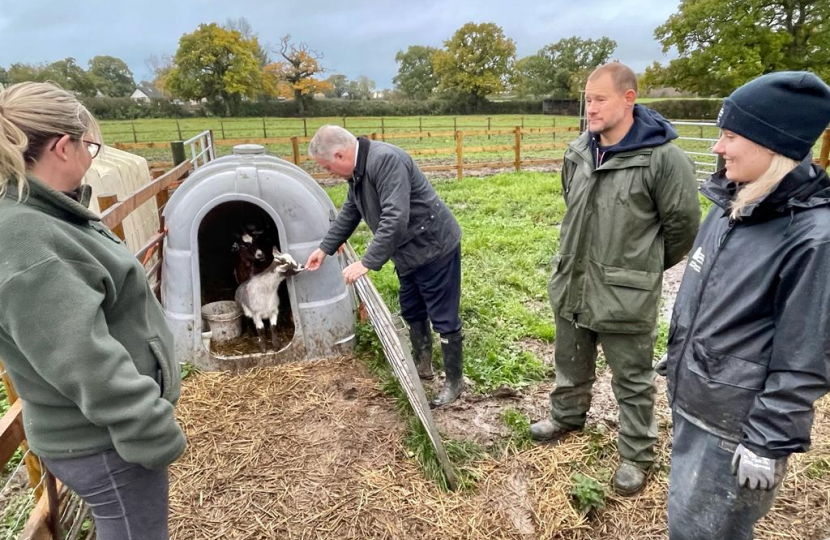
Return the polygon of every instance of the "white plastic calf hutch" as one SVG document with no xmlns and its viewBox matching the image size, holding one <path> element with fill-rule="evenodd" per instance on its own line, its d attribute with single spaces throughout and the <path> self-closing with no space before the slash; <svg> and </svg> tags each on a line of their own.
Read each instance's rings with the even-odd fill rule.
<svg viewBox="0 0 830 540">
<path fill-rule="evenodd" d="M 278 350 L 219 354 L 211 347 L 210 334 L 202 319 L 201 307 L 209 303 L 233 299 L 237 284 L 233 273 L 237 255 L 231 249 L 240 231 L 252 224 L 265 231 L 277 248 L 302 264 L 319 244 L 337 213 L 328 196 L 305 171 L 291 163 L 266 154 L 260 145 L 238 145 L 232 155 L 217 159 L 198 169 L 177 189 L 164 210 L 168 233 L 164 246 L 161 298 L 168 322 L 174 334 L 177 359 L 207 370 L 238 369 L 304 359 L 314 359 L 338 355 L 351 349 L 354 341 L 354 301 L 342 278 L 339 257 L 327 257 L 322 267 L 314 272 L 303 272 L 284 281 L 280 287 L 280 314 L 277 331 L 284 338 Z"/>
</svg>

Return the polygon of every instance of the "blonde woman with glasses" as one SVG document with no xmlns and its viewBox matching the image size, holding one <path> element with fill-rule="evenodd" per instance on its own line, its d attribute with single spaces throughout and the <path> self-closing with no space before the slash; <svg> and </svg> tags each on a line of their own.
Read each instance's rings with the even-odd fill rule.
<svg viewBox="0 0 830 540">
<path fill-rule="evenodd" d="M 73 95 L 49 83 L 20 83 L 0 92 L 0 343 L 0 355 L 23 403 L 24 428 L 31 449 L 63 483 L 80 495 L 92 509 L 99 540 L 160 540 L 168 538 L 168 466 L 184 452 L 185 436 L 174 418 L 174 405 L 180 394 L 179 368 L 173 358 L 173 341 L 162 311 L 147 282 L 142 266 L 119 239 L 100 223 L 98 216 L 87 209 L 91 189 L 81 181 L 101 149 L 101 134 L 95 119 Z"/>
<path fill-rule="evenodd" d="M 803 71 L 766 74 L 737 89 L 724 103 L 718 119 L 721 135 L 713 150 L 725 161 L 725 168 L 706 180 L 700 191 L 714 203 L 692 247 L 671 321 L 666 372 L 674 423 L 668 511 L 670 540 L 752 539 L 754 524 L 769 511 L 783 478 L 790 454 L 809 451 L 814 403 L 830 389 L 830 180 L 824 170 L 811 162 L 811 148 L 830 122 L 830 88 L 816 76 Z"/>
</svg>

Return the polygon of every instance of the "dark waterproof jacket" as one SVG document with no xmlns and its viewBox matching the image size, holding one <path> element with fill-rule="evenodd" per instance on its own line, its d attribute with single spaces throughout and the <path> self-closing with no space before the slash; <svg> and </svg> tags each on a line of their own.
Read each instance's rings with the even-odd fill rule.
<svg viewBox="0 0 830 540">
<path fill-rule="evenodd" d="M 670 328 L 667 372 L 672 409 L 708 432 L 741 444 L 763 457 L 778 458 L 809 449 L 814 402 L 828 391 L 830 368 L 830 181 L 824 171 L 806 160 L 780 182 L 776 190 L 754 206 L 744 210 L 742 219 L 733 222 L 728 215 L 735 188 L 720 171 L 704 184 L 701 192 L 715 203 L 698 233 L 677 298 Z"/>
<path fill-rule="evenodd" d="M 588 131 L 571 143 L 566 153 L 561 175 L 567 210 L 561 226 L 559 251 L 553 262 L 553 269 L 548 288 L 553 311 L 562 317 L 597 332 L 630 333 L 648 333 L 656 327 L 663 271 L 681 260 L 693 242 L 700 220 L 698 189 L 691 160 L 671 141 L 678 136 L 672 126 L 657 113 L 643 107 L 635 106 L 633 127 L 620 143 L 612 147 L 601 149 L 596 146 L 592 134 Z"/>
<path fill-rule="evenodd" d="M 357 162 L 349 186 L 347 197 L 338 216 L 319 247 L 330 256 L 351 236 L 362 218 L 374 234 L 362 260 L 365 267 L 371 270 L 379 270 L 389 259 L 393 261 L 399 275 L 405 275 L 453 251 L 461 240 L 461 230 L 455 218 L 408 154 L 394 145 L 360 138 L 358 142 Z"/>
</svg>

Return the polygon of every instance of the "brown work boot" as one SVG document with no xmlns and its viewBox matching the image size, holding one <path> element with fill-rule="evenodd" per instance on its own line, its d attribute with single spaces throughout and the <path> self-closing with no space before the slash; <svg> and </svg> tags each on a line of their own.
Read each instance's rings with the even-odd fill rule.
<svg viewBox="0 0 830 540">
<path fill-rule="evenodd" d="M 628 461 L 622 461 L 613 476 L 612 481 L 613 488 L 616 493 L 623 496 L 631 496 L 640 492 L 645 487 L 647 476 L 647 471 Z"/>
</svg>

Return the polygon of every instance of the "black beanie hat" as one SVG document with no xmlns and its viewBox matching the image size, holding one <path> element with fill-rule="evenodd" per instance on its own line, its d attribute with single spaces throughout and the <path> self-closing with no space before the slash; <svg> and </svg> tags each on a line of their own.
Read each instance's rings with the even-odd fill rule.
<svg viewBox="0 0 830 540">
<path fill-rule="evenodd" d="M 800 161 L 809 154 L 815 142 L 830 123 L 830 88 L 820 78 L 809 72 L 777 72 L 761 76 L 741 86 L 724 100 L 717 121 L 719 127 L 733 132 L 784 156 Z"/>
</svg>

